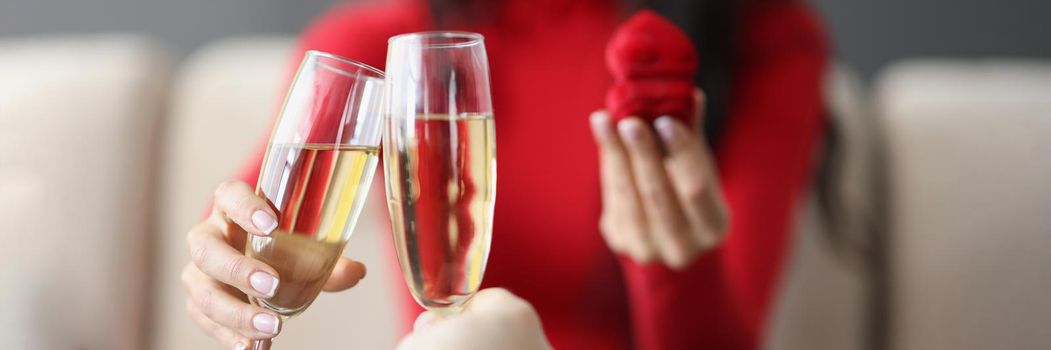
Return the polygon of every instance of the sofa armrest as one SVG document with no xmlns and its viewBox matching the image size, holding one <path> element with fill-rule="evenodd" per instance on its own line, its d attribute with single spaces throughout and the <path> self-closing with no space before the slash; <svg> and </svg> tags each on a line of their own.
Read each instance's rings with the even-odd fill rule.
<svg viewBox="0 0 1051 350">
<path fill-rule="evenodd" d="M 0 167 L 0 256 L 5 257 L 0 267 L 0 338 L 8 349 L 140 349 L 144 344 L 149 258 L 148 254 L 156 133 L 171 63 L 163 48 L 151 39 L 139 36 L 114 34 L 11 39 L 0 42 Z"/>
<path fill-rule="evenodd" d="M 894 349 L 1022 349 L 1047 348 L 1046 326 L 1051 317 L 1051 301 L 1046 294 L 1051 287 L 1051 249 L 1051 185 L 1051 62 L 920 60 L 896 64 L 883 74 L 877 86 L 886 135 L 890 238 L 890 343 Z"/>
</svg>

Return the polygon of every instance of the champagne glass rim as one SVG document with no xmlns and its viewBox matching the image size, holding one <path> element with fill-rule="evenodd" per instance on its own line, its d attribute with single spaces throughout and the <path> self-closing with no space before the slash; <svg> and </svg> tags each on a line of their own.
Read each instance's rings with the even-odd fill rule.
<svg viewBox="0 0 1051 350">
<path fill-rule="evenodd" d="M 436 38 L 445 39 L 464 39 L 464 41 L 443 43 L 425 43 L 421 46 L 425 48 L 459 48 L 468 47 L 480 44 L 484 41 L 484 36 L 476 32 L 458 31 L 426 31 L 422 32 L 406 33 L 393 36 L 388 40 L 388 44 L 391 45 L 398 41 L 409 40 L 432 39 Z"/>
<path fill-rule="evenodd" d="M 316 50 L 308 50 L 305 55 L 312 57 L 320 57 L 337 61 L 346 64 L 361 68 L 376 76 L 366 76 L 369 78 L 373 78 L 384 79 L 384 72 L 376 68 L 362 62 L 332 54 L 327 52 Z M 331 67 L 347 74 L 354 74 L 353 72 L 349 72 L 345 69 L 337 67 Z"/>
</svg>

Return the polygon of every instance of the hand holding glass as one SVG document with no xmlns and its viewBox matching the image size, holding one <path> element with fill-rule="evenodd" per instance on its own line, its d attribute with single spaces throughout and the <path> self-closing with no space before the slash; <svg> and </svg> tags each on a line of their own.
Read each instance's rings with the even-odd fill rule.
<svg viewBox="0 0 1051 350">
<path fill-rule="evenodd" d="M 302 312 L 314 301 L 332 272 L 355 225 L 375 171 L 381 136 L 383 80 L 383 73 L 364 64 L 315 51 L 309 51 L 301 64 L 272 133 L 256 188 L 257 194 L 265 198 L 278 215 L 278 226 L 270 236 L 251 236 L 247 243 L 245 254 L 275 268 L 281 281 L 272 298 L 251 298 L 251 302 L 274 311 L 286 319 Z M 270 340 L 253 342 L 253 349 L 268 349 Z"/>
</svg>

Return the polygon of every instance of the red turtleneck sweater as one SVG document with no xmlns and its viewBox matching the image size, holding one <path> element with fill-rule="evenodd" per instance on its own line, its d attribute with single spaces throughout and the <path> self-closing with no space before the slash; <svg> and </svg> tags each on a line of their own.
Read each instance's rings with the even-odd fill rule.
<svg viewBox="0 0 1051 350">
<path fill-rule="evenodd" d="M 506 0 L 490 19 L 453 28 L 484 33 L 489 54 L 500 164 L 492 249 L 483 286 L 504 286 L 536 306 L 552 345 L 561 349 L 756 349 L 760 341 L 791 235 L 792 214 L 807 184 L 822 125 L 822 84 L 827 58 L 825 39 L 817 19 L 803 3 L 783 0 L 752 0 L 745 6 L 735 42 L 737 49 L 728 123 L 717 149 L 717 165 L 733 218 L 728 238 L 721 247 L 704 255 L 684 271 L 672 271 L 659 265 L 639 266 L 610 252 L 597 229 L 600 206 L 597 153 L 588 126 L 589 113 L 604 106 L 604 96 L 612 81 L 604 65 L 604 48 L 617 23 L 627 16 L 608 0 Z M 429 8 L 421 0 L 340 6 L 326 13 L 305 31 L 291 60 L 297 64 L 305 50 L 316 49 L 351 58 L 383 68 L 388 37 L 396 34 L 433 29 Z M 408 325 L 419 310 L 404 287 L 398 287 Z M 253 184 L 262 158 L 262 148 L 242 172 L 242 179 Z"/>
</svg>

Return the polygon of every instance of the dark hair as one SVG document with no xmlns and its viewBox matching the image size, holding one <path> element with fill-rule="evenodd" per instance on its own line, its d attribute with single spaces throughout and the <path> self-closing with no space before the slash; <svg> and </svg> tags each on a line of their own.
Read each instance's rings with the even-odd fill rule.
<svg viewBox="0 0 1051 350">
<path fill-rule="evenodd" d="M 700 61 L 698 71 L 695 77 L 695 84 L 703 90 L 706 96 L 704 127 L 704 132 L 712 148 L 716 149 L 726 124 L 733 73 L 734 42 L 733 38 L 737 29 L 738 11 L 733 0 L 642 0 L 642 5 L 660 13 L 681 27 L 689 36 L 697 48 Z"/>
<path fill-rule="evenodd" d="M 610 0 L 611 2 L 618 1 L 626 9 L 648 8 L 662 14 L 681 27 L 689 36 L 697 48 L 700 59 L 699 70 L 695 77 L 695 84 L 705 92 L 706 98 L 704 128 L 707 139 L 713 149 L 717 148 L 728 114 L 729 97 L 733 74 L 733 38 L 737 28 L 738 18 L 738 10 L 733 0 Z M 445 23 L 458 22 L 452 19 L 468 19 L 490 10 L 493 2 L 466 0 L 428 0 L 436 23 L 440 27 Z"/>
</svg>

